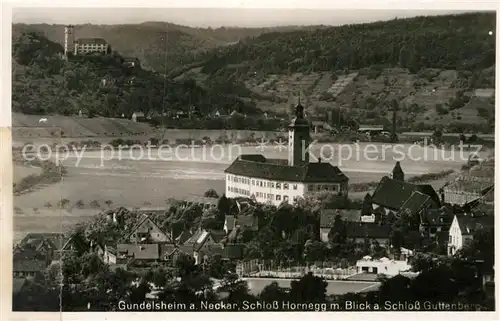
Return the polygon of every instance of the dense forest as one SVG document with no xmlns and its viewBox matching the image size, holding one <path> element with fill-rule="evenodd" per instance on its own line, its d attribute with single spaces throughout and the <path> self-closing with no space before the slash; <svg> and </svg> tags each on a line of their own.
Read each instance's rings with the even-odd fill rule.
<svg viewBox="0 0 500 321">
<path fill-rule="evenodd" d="M 228 66 L 241 72 L 279 73 L 349 70 L 356 70 L 374 65 L 397 66 L 407 68 L 411 71 L 416 72 L 423 68 L 456 69 L 463 70 L 484 69 L 495 64 L 495 36 L 488 33 L 495 30 L 495 13 L 469 13 L 467 14 L 397 19 L 389 21 L 318 29 L 314 31 L 297 31 L 285 33 L 267 33 L 238 43 L 232 46 L 219 48 L 206 54 L 202 72 L 212 74 Z"/>
<path fill-rule="evenodd" d="M 13 77 L 12 90 L 13 111 L 31 114 L 41 114 L 54 113 L 66 115 L 73 115 L 81 111 L 91 116 L 98 115 L 109 117 L 129 116 L 136 111 L 142 112 L 146 115 L 152 112 L 161 113 L 174 113 L 178 111 L 195 110 L 202 114 L 212 113 L 216 107 L 250 114 L 259 112 L 251 102 L 244 102 L 233 95 L 221 94 L 216 91 L 208 91 L 200 87 L 193 81 L 174 82 L 157 73 L 137 68 L 126 67 L 120 54 L 113 52 L 105 56 L 83 56 L 65 60 L 62 54 L 63 50 L 62 46 L 35 32 L 27 32 L 19 35 L 13 42 Z"/>
</svg>

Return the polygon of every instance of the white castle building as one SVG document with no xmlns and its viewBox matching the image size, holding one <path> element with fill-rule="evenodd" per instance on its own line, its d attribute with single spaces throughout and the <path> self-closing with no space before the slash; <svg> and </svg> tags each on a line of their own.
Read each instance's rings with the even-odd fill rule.
<svg viewBox="0 0 500 321">
<path fill-rule="evenodd" d="M 225 170 L 226 182 L 225 193 L 228 198 L 243 197 L 254 198 L 257 202 L 278 205 L 284 202 L 293 202 L 298 198 L 324 191 L 329 191 L 347 199 L 348 193 L 348 178 L 338 167 L 326 162 L 321 162 L 321 158 L 316 163 L 310 163 L 307 148 L 311 142 L 309 122 L 304 118 L 304 108 L 299 102 L 296 108 L 296 115 L 289 127 L 288 159 L 270 159 L 258 154 L 242 154 Z"/>
<path fill-rule="evenodd" d="M 69 52 L 70 53 L 76 56 L 77 55 L 92 53 L 99 53 L 106 54 L 109 48 L 109 44 L 105 40 L 101 38 L 80 38 L 75 40 L 75 27 L 72 25 L 66 25 L 65 28 L 64 51 L 65 57 L 68 57 Z"/>
</svg>

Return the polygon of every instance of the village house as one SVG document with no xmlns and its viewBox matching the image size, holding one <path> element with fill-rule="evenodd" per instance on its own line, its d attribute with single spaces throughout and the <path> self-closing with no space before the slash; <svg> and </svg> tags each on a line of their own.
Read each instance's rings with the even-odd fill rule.
<svg viewBox="0 0 500 321">
<path fill-rule="evenodd" d="M 190 196 L 185 198 L 180 202 L 179 207 L 180 209 L 184 209 L 194 205 L 201 205 L 203 210 L 208 210 L 212 208 L 217 208 L 218 198 L 207 197 L 197 196 Z"/>
<path fill-rule="evenodd" d="M 243 258 L 244 244 L 211 244 L 200 248 L 194 251 L 195 264 L 202 264 L 207 261 L 209 256 L 220 255 L 221 259 L 225 261 L 238 260 Z"/>
<path fill-rule="evenodd" d="M 469 177 L 459 177 L 457 180 L 448 184 L 442 188 L 442 194 L 443 202 L 451 205 L 466 206 L 471 203 L 479 201 L 486 202 L 493 199 L 494 184 L 486 181 L 479 180 L 475 180 Z"/>
<path fill-rule="evenodd" d="M 492 230 L 494 227 L 494 215 L 485 215 L 481 213 L 478 214 L 470 213 L 455 215 L 449 230 L 448 253 L 450 256 L 455 254 L 455 253 L 469 243 L 473 241 L 474 233 L 481 229 L 488 230 Z"/>
<path fill-rule="evenodd" d="M 323 121 L 312 121 L 311 124 L 312 125 L 314 134 L 316 134 L 326 132 L 330 132 L 333 130 L 332 126 L 327 123 Z"/>
<path fill-rule="evenodd" d="M 18 257 L 21 255 L 26 255 L 27 251 L 33 250 L 37 253 L 45 258 L 49 262 L 56 262 L 60 260 L 61 256 L 65 253 L 69 253 L 74 252 L 83 253 L 91 250 L 90 245 L 76 235 L 73 235 L 69 237 L 65 237 L 62 233 L 30 233 L 25 236 L 18 246 L 14 251 L 14 258 Z"/>
<path fill-rule="evenodd" d="M 408 183 L 404 181 L 404 175 L 398 162 L 392 172 L 392 178 L 384 176 L 379 183 L 370 200 L 373 210 L 379 211 L 383 214 L 387 214 L 391 212 L 398 214 L 405 213 L 411 215 L 416 214 L 426 208 L 440 208 L 440 198 L 431 185 L 421 185 Z"/>
<path fill-rule="evenodd" d="M 37 275 L 42 275 L 47 267 L 47 262 L 44 260 L 13 260 L 13 278 L 26 278 L 30 279 L 35 277 Z"/>
<path fill-rule="evenodd" d="M 374 134 L 379 134 L 383 132 L 384 130 L 384 126 L 382 125 L 359 125 L 358 132 L 361 133 L 373 135 Z"/>
<path fill-rule="evenodd" d="M 329 241 L 328 235 L 331 229 L 334 225 L 335 219 L 339 214 L 343 221 L 359 222 L 361 219 L 360 210 L 350 210 L 328 209 L 322 209 L 320 213 L 320 237 L 321 241 L 325 243 Z"/>
<path fill-rule="evenodd" d="M 452 211 L 446 207 L 443 207 L 438 209 L 427 209 L 420 212 L 420 219 L 419 230 L 422 236 L 425 236 L 431 238 L 435 238 L 444 233 L 446 236 L 446 240 L 448 239 L 447 235 L 450 227 L 452 223 L 454 216 Z"/>
<path fill-rule="evenodd" d="M 184 229 L 180 234 L 176 236 L 175 240 L 175 244 L 180 245 L 182 245 L 186 243 L 186 241 L 190 239 L 193 235 L 192 231 L 188 229 Z"/>
<path fill-rule="evenodd" d="M 102 253 L 102 258 L 103 262 L 110 265 L 117 264 L 117 251 L 116 247 L 112 246 L 105 245 L 103 250 Z"/>
<path fill-rule="evenodd" d="M 256 216 L 250 215 L 241 215 L 237 216 L 231 215 L 226 215 L 225 217 L 224 230 L 226 234 L 230 234 L 232 230 L 237 228 L 247 230 L 254 231 L 258 231 L 258 220 Z"/>
<path fill-rule="evenodd" d="M 376 241 L 380 246 L 384 246 L 386 247 L 390 245 L 390 235 L 391 227 L 388 225 L 383 225 L 375 223 L 349 222 L 346 222 L 346 227 L 347 237 L 351 239 L 358 244 L 364 244 L 367 240 L 371 243 Z"/>
<path fill-rule="evenodd" d="M 140 60 L 136 57 L 123 57 L 123 63 L 126 67 L 135 68 L 139 68 L 140 66 Z"/>
<path fill-rule="evenodd" d="M 146 120 L 145 114 L 143 112 L 137 111 L 132 114 L 131 119 L 134 122 L 142 122 Z"/>
<path fill-rule="evenodd" d="M 126 238 L 130 243 L 165 243 L 170 242 L 172 244 L 171 235 L 164 232 L 161 229 L 147 214 L 143 214 L 142 218 L 139 221 L 134 228 L 132 228 L 129 234 Z"/>
<path fill-rule="evenodd" d="M 357 273 L 367 273 L 374 274 L 391 276 L 392 277 L 405 272 L 409 272 L 411 269 L 411 265 L 406 261 L 401 261 L 391 260 L 385 257 L 377 260 L 373 259 L 369 256 L 366 256 L 356 262 Z"/>
<path fill-rule="evenodd" d="M 160 261 L 160 244 L 117 244 L 117 251 L 116 264 L 124 264 L 132 260 L 137 261 L 143 263 L 147 262 L 150 263 Z"/>
</svg>

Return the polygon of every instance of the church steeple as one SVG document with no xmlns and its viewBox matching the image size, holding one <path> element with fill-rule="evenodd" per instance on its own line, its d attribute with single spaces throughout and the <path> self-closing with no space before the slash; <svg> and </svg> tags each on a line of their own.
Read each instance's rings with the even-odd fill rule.
<svg viewBox="0 0 500 321">
<path fill-rule="evenodd" d="M 300 95 L 299 95 L 297 104 L 295 108 L 295 117 L 292 121 L 289 127 L 289 139 L 288 162 L 289 166 L 300 166 L 309 163 L 309 153 L 306 151 L 310 143 L 310 129 L 309 122 L 305 119 L 304 114 L 304 108 L 300 101 Z"/>
<path fill-rule="evenodd" d="M 391 174 L 391 178 L 395 180 L 404 181 L 404 173 L 402 169 L 399 161 L 397 161 L 393 169 Z"/>
</svg>

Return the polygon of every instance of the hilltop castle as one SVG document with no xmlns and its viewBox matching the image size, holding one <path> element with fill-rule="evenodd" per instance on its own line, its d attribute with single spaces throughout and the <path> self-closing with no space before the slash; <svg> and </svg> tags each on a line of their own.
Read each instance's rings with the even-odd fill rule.
<svg viewBox="0 0 500 321">
<path fill-rule="evenodd" d="M 75 56 L 85 54 L 92 53 L 96 53 L 107 54 L 110 48 L 109 44 L 105 40 L 101 38 L 80 38 L 75 40 L 75 27 L 72 25 L 65 26 L 64 51 L 64 56 L 67 58 L 70 54 Z"/>
</svg>

